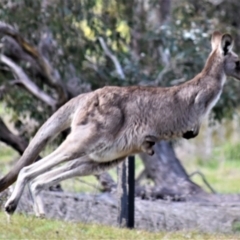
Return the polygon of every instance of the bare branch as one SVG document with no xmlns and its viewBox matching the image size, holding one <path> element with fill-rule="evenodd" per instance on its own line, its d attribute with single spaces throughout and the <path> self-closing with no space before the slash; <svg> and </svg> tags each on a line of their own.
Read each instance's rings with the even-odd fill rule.
<svg viewBox="0 0 240 240">
<path fill-rule="evenodd" d="M 212 193 L 216 193 L 216 192 L 211 186 L 208 182 L 204 175 L 204 174 L 199 171 L 196 171 L 192 173 L 189 175 L 190 178 L 197 174 L 201 176 L 202 179 L 205 184 L 210 190 Z"/>
<path fill-rule="evenodd" d="M 155 80 L 155 84 L 158 85 L 159 85 L 159 84 L 162 80 L 165 74 L 167 74 L 171 69 L 170 65 L 166 65 L 163 69 L 163 70 L 160 71 L 156 79 Z"/>
<path fill-rule="evenodd" d="M 117 58 L 110 50 L 106 44 L 103 38 L 101 37 L 98 38 L 102 48 L 104 52 L 113 62 L 115 66 L 115 68 L 118 74 L 121 78 L 121 79 L 125 79 L 125 75 L 121 66 L 120 63 Z"/>
<path fill-rule="evenodd" d="M 170 20 L 171 16 L 171 0 L 161 0 L 159 1 L 160 5 L 160 9 L 161 21 L 161 25 L 165 24 L 166 23 Z"/>
<path fill-rule="evenodd" d="M 136 179 L 135 182 L 136 185 L 140 185 L 140 181 L 145 178 L 147 177 L 147 171 L 144 169 L 139 175 Z"/>
<path fill-rule="evenodd" d="M 33 46 L 23 38 L 17 30 L 10 25 L 7 24 L 3 22 L 0 22 L 0 33 L 4 34 L 13 38 L 26 53 L 34 59 L 39 66 L 41 73 L 45 78 L 46 83 L 57 91 L 58 95 L 58 103 L 56 104 L 60 105 L 64 104 L 68 99 L 68 97 L 66 89 L 61 80 L 58 71 L 54 70 L 46 58 Z"/>
<path fill-rule="evenodd" d="M 6 55 L 15 61 L 19 61 L 22 60 L 30 63 L 32 67 L 34 67 L 38 72 L 41 71 L 41 70 L 36 61 L 26 52 L 25 52 L 15 39 L 14 39 L 10 36 L 5 35 L 1 40 L 2 44 L 1 45 L 2 53 L 7 53 Z"/>
<path fill-rule="evenodd" d="M 167 74 L 170 70 L 171 72 L 172 64 L 170 60 L 170 55 L 169 51 L 163 50 L 163 48 L 161 47 L 159 47 L 158 50 L 161 57 L 162 64 L 165 66 L 159 73 L 156 79 L 155 80 L 155 84 L 158 85 L 159 85 L 159 84 L 162 80 L 165 74 Z"/>
<path fill-rule="evenodd" d="M 35 83 L 33 83 L 25 73 L 22 68 L 21 68 L 16 64 L 9 58 L 2 54 L 0 56 L 0 61 L 8 66 L 14 73 L 17 77 L 17 81 L 18 81 L 23 84 L 24 87 L 32 94 L 39 99 L 44 102 L 55 110 L 57 102 L 47 94 L 39 88 L 38 87 Z"/>
</svg>

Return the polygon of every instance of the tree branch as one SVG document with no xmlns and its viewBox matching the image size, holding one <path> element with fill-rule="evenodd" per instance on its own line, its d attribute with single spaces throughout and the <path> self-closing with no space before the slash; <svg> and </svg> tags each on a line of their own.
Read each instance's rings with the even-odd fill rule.
<svg viewBox="0 0 240 240">
<path fill-rule="evenodd" d="M 27 146 L 28 145 L 26 141 L 22 138 L 12 133 L 5 124 L 1 118 L 0 119 L 0 141 L 1 141 L 12 147 L 19 152 L 19 153 L 21 156 Z"/>
<path fill-rule="evenodd" d="M 199 171 L 196 171 L 192 173 L 189 175 L 189 178 L 191 178 L 195 175 L 197 174 L 201 176 L 202 179 L 205 184 L 210 190 L 211 192 L 215 194 L 216 192 L 211 186 L 208 182 L 204 175 L 204 174 Z"/>
<path fill-rule="evenodd" d="M 0 61 L 8 66 L 13 72 L 17 77 L 17 80 L 21 83 L 22 83 L 25 88 L 32 94 L 39 99 L 44 102 L 48 105 L 52 107 L 52 109 L 56 109 L 56 106 L 57 102 L 47 94 L 45 92 L 38 88 L 38 86 L 30 80 L 23 70 L 22 68 L 21 68 L 16 64 L 9 58 L 2 54 L 0 56 Z"/>
<path fill-rule="evenodd" d="M 140 185 L 140 181 L 145 178 L 147 177 L 147 173 L 145 169 L 139 174 L 140 175 L 136 178 L 135 183 L 136 185 Z"/>
<path fill-rule="evenodd" d="M 171 17 L 171 0 L 161 0 L 159 1 L 160 5 L 160 9 L 161 25 L 162 25 L 169 21 Z"/>
<path fill-rule="evenodd" d="M 172 67 L 172 63 L 171 63 L 169 51 L 164 51 L 162 47 L 159 47 L 158 49 L 159 51 L 159 55 L 160 53 L 162 63 L 164 66 L 164 67 L 159 73 L 157 76 L 157 77 L 154 82 L 155 82 L 155 85 L 159 85 L 163 78 L 165 74 L 167 74 L 170 70 L 171 72 Z"/>
<path fill-rule="evenodd" d="M 117 58 L 110 50 L 106 44 L 103 38 L 101 37 L 98 38 L 101 46 L 103 50 L 106 55 L 107 56 L 111 59 L 115 66 L 115 68 L 117 72 L 121 79 L 125 79 L 125 75 L 121 66 L 120 63 Z"/>
<path fill-rule="evenodd" d="M 47 59 L 33 46 L 24 39 L 17 30 L 10 25 L 7 24 L 3 22 L 0 22 L 0 33 L 7 35 L 14 39 L 24 51 L 34 59 L 40 68 L 41 72 L 40 72 L 45 78 L 45 82 L 56 90 L 58 94 L 58 100 L 57 104 L 60 106 L 65 103 L 68 99 L 67 91 L 62 82 L 60 79 L 60 75 L 59 75 L 58 71 L 54 70 L 51 66 Z"/>
</svg>

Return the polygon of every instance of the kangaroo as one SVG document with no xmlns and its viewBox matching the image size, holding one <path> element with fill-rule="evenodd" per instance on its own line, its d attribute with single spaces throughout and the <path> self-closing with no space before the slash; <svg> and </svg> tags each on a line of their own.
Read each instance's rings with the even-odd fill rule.
<svg viewBox="0 0 240 240">
<path fill-rule="evenodd" d="M 0 191 L 4 190 L 15 181 L 18 176 L 15 188 L 11 196 L 5 205 L 5 211 L 10 214 L 14 213 L 25 186 L 29 181 L 34 201 L 34 210 L 37 216 L 44 216 L 44 208 L 39 193 L 44 189 L 51 185 L 68 178 L 99 173 L 117 165 L 125 159 L 128 155 L 143 152 L 154 154 L 153 147 L 156 142 L 183 137 L 189 139 L 197 136 L 203 117 L 207 115 L 219 99 L 227 76 L 232 76 L 240 81 L 240 64 L 238 56 L 232 51 L 233 45 L 233 39 L 231 35 L 214 32 L 211 39 L 212 50 L 202 71 L 191 80 L 177 86 L 163 88 L 159 87 L 132 86 L 126 87 L 107 86 L 89 93 L 82 94 L 69 101 L 50 117 L 41 127 L 18 162 L 8 174 L 0 180 Z M 39 153 L 48 141 L 65 129 L 71 127 L 71 132 L 58 148 L 40 161 L 33 163 Z M 65 162 L 65 164 L 53 169 L 57 165 Z"/>
</svg>

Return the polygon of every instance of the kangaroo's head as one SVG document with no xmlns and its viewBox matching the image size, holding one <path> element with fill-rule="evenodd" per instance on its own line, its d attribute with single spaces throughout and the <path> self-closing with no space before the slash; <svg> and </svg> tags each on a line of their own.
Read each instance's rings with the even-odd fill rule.
<svg viewBox="0 0 240 240">
<path fill-rule="evenodd" d="M 227 33 L 225 34 L 221 34 L 221 33 L 217 31 L 213 33 L 211 41 L 212 49 L 213 54 L 216 54 L 219 61 L 223 63 L 223 70 L 226 75 L 229 76 L 233 77 L 239 80 L 240 80 L 240 63 L 238 55 L 232 51 L 234 43 L 233 39 L 231 35 Z"/>
</svg>

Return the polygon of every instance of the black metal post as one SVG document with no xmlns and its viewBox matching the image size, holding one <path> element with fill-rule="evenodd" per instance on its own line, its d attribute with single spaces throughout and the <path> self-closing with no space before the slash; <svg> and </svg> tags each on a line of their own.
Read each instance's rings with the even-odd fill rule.
<svg viewBox="0 0 240 240">
<path fill-rule="evenodd" d="M 128 169 L 127 165 L 127 161 L 123 161 L 118 167 L 118 185 L 117 189 L 119 197 L 118 210 L 118 223 L 120 227 L 127 227 L 128 208 L 127 205 L 128 199 L 127 197 L 128 193 L 127 188 L 128 190 L 127 181 L 127 169 Z"/>
<path fill-rule="evenodd" d="M 134 217 L 135 203 L 134 205 L 135 199 L 135 157 L 133 156 L 129 156 L 128 159 L 128 191 L 128 218 L 127 227 L 130 228 L 134 228 Z"/>
<path fill-rule="evenodd" d="M 118 166 L 118 187 L 119 201 L 118 222 L 120 227 L 123 227 L 134 228 L 134 207 L 135 185 L 135 180 L 134 176 L 135 170 L 134 156 L 132 156 L 128 158 L 128 159 Z"/>
</svg>

